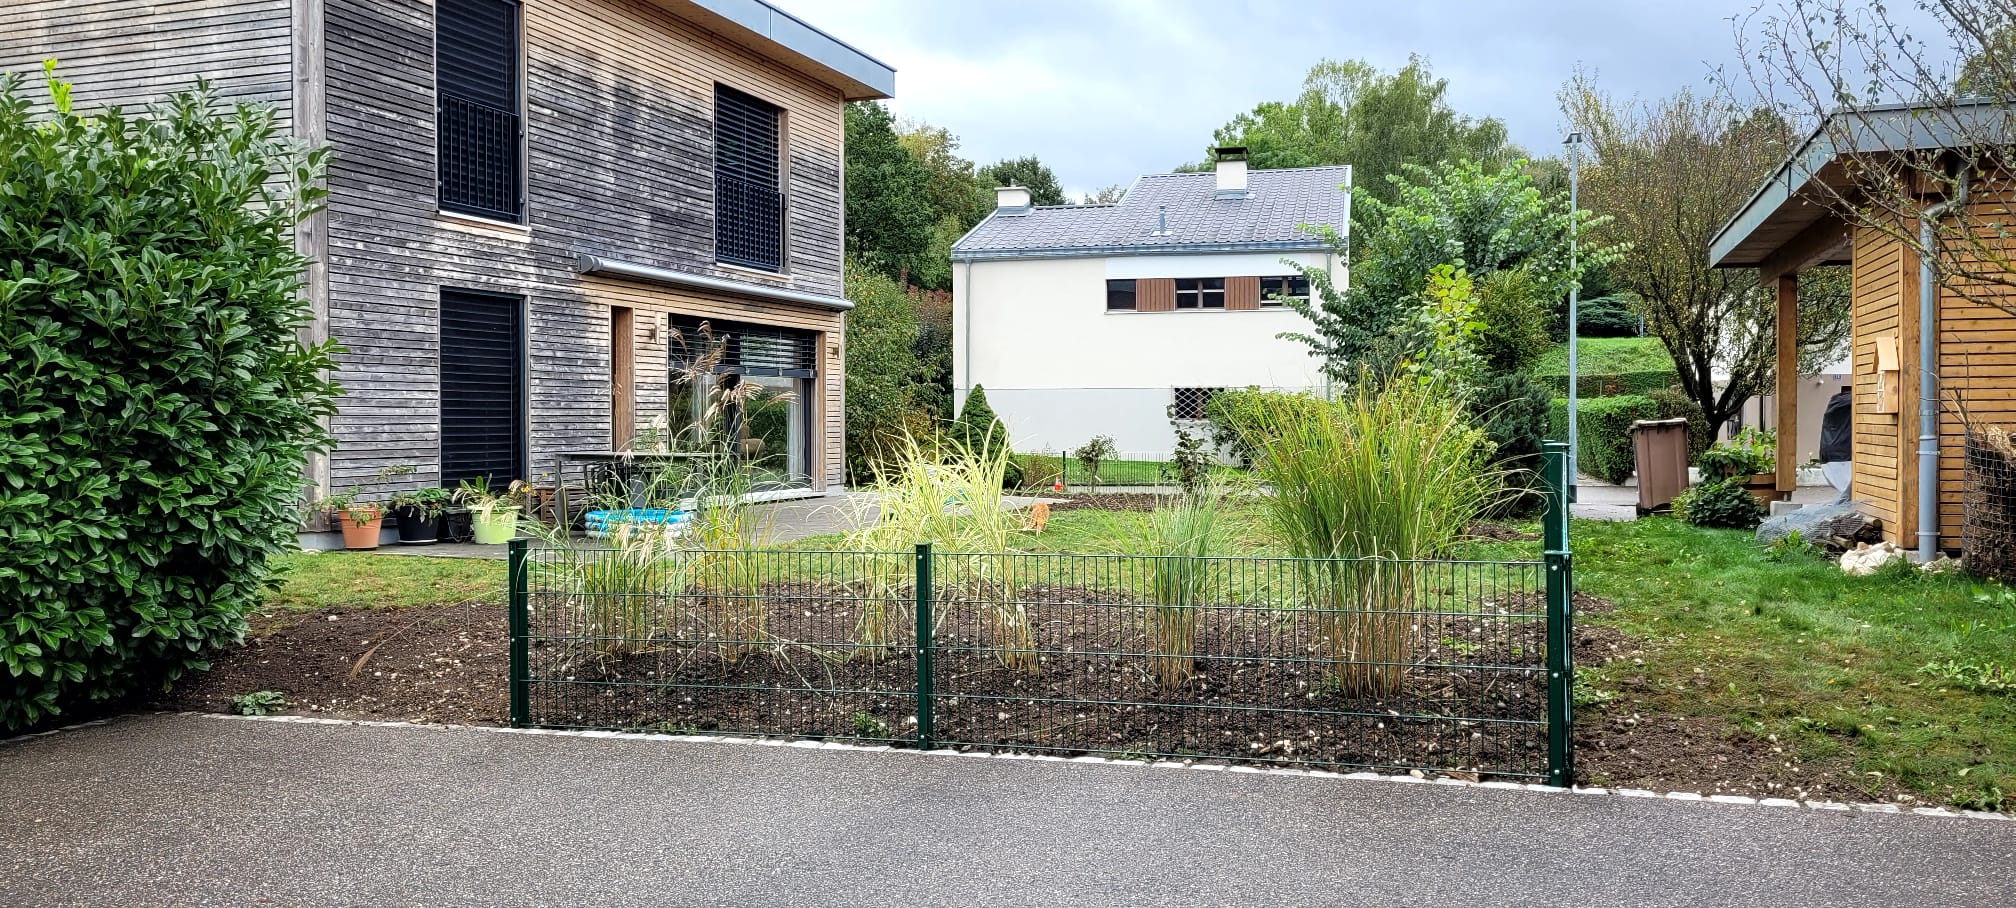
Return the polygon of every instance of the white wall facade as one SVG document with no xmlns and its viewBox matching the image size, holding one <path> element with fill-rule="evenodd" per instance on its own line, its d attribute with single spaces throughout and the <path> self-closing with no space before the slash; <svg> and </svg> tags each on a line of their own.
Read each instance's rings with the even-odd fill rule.
<svg viewBox="0 0 2016 908">
<path fill-rule="evenodd" d="M 1069 451 L 1097 435 L 1111 435 L 1124 458 L 1167 459 L 1175 444 L 1166 411 L 1176 388 L 1321 388 L 1320 361 L 1301 343 L 1278 335 L 1310 329 L 1309 321 L 1286 307 L 1264 307 L 1256 311 L 1108 312 L 1105 305 L 1107 279 L 1279 276 L 1297 273 L 1284 259 L 1330 270 L 1340 287 L 1346 278 L 1337 255 L 1323 252 L 1278 252 L 964 261 L 954 266 L 954 385 L 959 402 L 977 382 L 1005 424 L 1017 451 Z"/>
</svg>

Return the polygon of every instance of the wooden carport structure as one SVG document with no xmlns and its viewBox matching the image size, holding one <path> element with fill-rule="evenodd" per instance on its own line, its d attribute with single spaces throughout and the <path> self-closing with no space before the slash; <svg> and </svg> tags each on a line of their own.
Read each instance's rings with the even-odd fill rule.
<svg viewBox="0 0 2016 908">
<path fill-rule="evenodd" d="M 1982 168 L 1979 135 L 2001 135 L 2010 108 L 1996 101 L 1939 106 L 1890 105 L 1837 112 L 1794 151 L 1711 241 L 1709 265 L 1719 268 L 1757 267 L 1761 282 L 1776 291 L 1776 425 L 1788 435 L 1798 426 L 1797 357 L 1799 273 L 1823 265 L 1852 266 L 1853 494 L 1882 523 L 1886 539 L 1923 550 L 1958 548 L 1961 519 L 1962 473 L 1959 456 L 1967 430 L 1951 403 L 1960 400 L 1975 420 L 2016 424 L 2016 315 L 1982 301 L 1986 298 L 2016 299 L 2016 289 L 1976 282 L 1928 280 L 1918 250 L 1942 246 L 1907 239 L 1922 236 L 1920 215 L 1930 215 L 1936 230 L 1970 230 L 1979 248 L 2016 250 L 2010 215 L 2016 208 L 2016 179 L 2000 168 Z M 1865 194 L 1855 183 L 1873 172 L 1918 177 L 1908 189 L 1915 216 L 1879 223 L 1894 207 L 1858 204 Z M 1965 148 L 1967 154 L 1951 154 L 1954 180 L 1930 179 L 1913 169 L 1864 166 L 1883 156 L 1911 155 L 1919 162 Z M 1781 492 L 1795 486 L 1798 452 L 1792 443 L 1777 448 L 1776 478 Z"/>
</svg>

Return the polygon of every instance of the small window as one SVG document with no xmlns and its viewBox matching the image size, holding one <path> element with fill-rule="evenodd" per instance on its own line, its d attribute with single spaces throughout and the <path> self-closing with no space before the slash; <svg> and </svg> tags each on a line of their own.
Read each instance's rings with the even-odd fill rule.
<svg viewBox="0 0 2016 908">
<path fill-rule="evenodd" d="M 1260 277 L 1261 307 L 1278 307 L 1284 305 L 1284 298 L 1308 300 L 1310 292 L 1308 279 L 1301 275 Z"/>
<path fill-rule="evenodd" d="M 1190 278 L 1175 280 L 1175 305 L 1176 310 L 1225 309 L 1225 278 Z"/>
<path fill-rule="evenodd" d="M 1206 420 L 1206 408 L 1211 399 L 1226 389 L 1222 388 L 1180 387 L 1172 389 L 1172 402 L 1169 413 L 1170 418 L 1178 420 Z"/>
<path fill-rule="evenodd" d="M 1131 279 L 1125 280 L 1107 280 L 1106 285 L 1106 310 L 1111 311 L 1133 311 L 1137 309 L 1136 296 L 1136 281 Z"/>
</svg>

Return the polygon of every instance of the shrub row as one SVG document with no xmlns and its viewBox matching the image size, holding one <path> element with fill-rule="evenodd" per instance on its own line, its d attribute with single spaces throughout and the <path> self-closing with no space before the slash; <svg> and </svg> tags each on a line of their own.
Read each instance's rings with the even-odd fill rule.
<svg viewBox="0 0 2016 908">
<path fill-rule="evenodd" d="M 1578 396 L 1582 398 L 1593 398 L 1647 394 L 1672 387 L 1678 383 L 1678 372 L 1672 369 L 1600 374 L 1582 373 L 1577 376 Z M 1567 393 L 1567 378 L 1565 374 L 1542 374 L 1534 377 L 1558 397 Z"/>
<path fill-rule="evenodd" d="M 1643 394 L 1606 397 L 1584 398 L 1578 401 L 1578 466 L 1582 472 L 1612 483 L 1621 483 L 1633 474 L 1635 456 L 1630 430 L 1632 422 L 1659 418 L 1659 404 Z M 1550 404 L 1548 418 L 1550 437 L 1567 438 L 1567 400 L 1556 397 Z"/>
</svg>

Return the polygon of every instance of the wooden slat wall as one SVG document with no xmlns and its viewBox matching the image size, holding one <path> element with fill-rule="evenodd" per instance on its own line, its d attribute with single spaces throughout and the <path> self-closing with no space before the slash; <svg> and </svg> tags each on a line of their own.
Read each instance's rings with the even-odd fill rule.
<svg viewBox="0 0 2016 908">
<path fill-rule="evenodd" d="M 1260 279 L 1254 276 L 1226 277 L 1226 288 L 1225 301 L 1227 310 L 1241 310 L 1248 311 L 1260 309 Z"/>
<path fill-rule="evenodd" d="M 0 72 L 20 74 L 31 100 L 45 97 L 40 85 L 42 60 L 56 57 L 59 77 L 74 83 L 78 108 L 87 110 L 110 105 L 137 107 L 174 91 L 193 88 L 198 74 L 210 77 L 220 98 L 275 103 L 284 123 L 292 114 L 292 0 L 8 0 L 0 5 Z"/>
<path fill-rule="evenodd" d="M 1962 523 L 1963 459 L 1966 426 L 1951 404 L 1956 397 L 1976 423 L 2016 429 L 2016 317 L 1989 301 L 2016 308 L 2016 292 L 2007 287 L 1980 285 L 1942 290 L 1938 305 L 1941 387 L 1947 400 L 1940 419 L 1940 530 L 1942 546 L 1958 546 Z M 1986 181 L 1978 183 L 1970 205 L 1976 223 L 2007 224 L 2010 210 L 2016 210 L 2016 190 L 2004 175 L 1997 184 Z M 2016 255 L 2016 237 L 2001 240 L 2006 255 Z"/>
<path fill-rule="evenodd" d="M 1876 339 L 1882 336 L 1896 336 L 1899 330 L 1899 306 L 1904 292 L 1902 247 L 1887 236 L 1871 228 L 1857 228 L 1853 238 L 1852 295 L 1852 381 L 1855 403 L 1853 418 L 1853 481 L 1856 497 L 1868 503 L 1868 511 L 1882 520 L 1887 539 L 1899 540 L 1899 436 L 1901 424 L 1898 414 L 1877 414 Z"/>
<path fill-rule="evenodd" d="M 842 101 L 837 93 L 636 0 L 543 0 L 524 6 L 529 233 L 460 225 L 436 216 L 432 4 L 426 0 L 327 0 L 329 128 L 337 149 L 331 172 L 331 334 L 348 348 L 339 377 L 348 390 L 333 425 L 340 443 L 332 468 L 338 488 L 391 463 L 416 464 L 415 483 L 431 482 L 438 469 L 436 312 L 441 285 L 524 294 L 528 296 L 533 480 L 550 482 L 557 451 L 608 445 L 612 426 L 610 306 L 638 309 L 635 385 L 637 421 L 646 424 L 664 408 L 664 345 L 643 340 L 650 312 L 674 311 L 812 328 L 838 336 L 838 313 L 724 300 L 581 278 L 572 271 L 576 252 L 836 295 L 840 293 Z M 767 277 L 712 264 L 711 103 L 716 79 L 783 106 L 787 117 L 788 275 Z M 840 351 L 828 349 L 827 390 L 819 405 L 828 433 L 823 479 L 840 482 Z"/>
<path fill-rule="evenodd" d="M 1174 310 L 1174 279 L 1166 278 L 1137 279 L 1136 286 L 1136 311 L 1145 312 L 1168 312 Z"/>
</svg>

